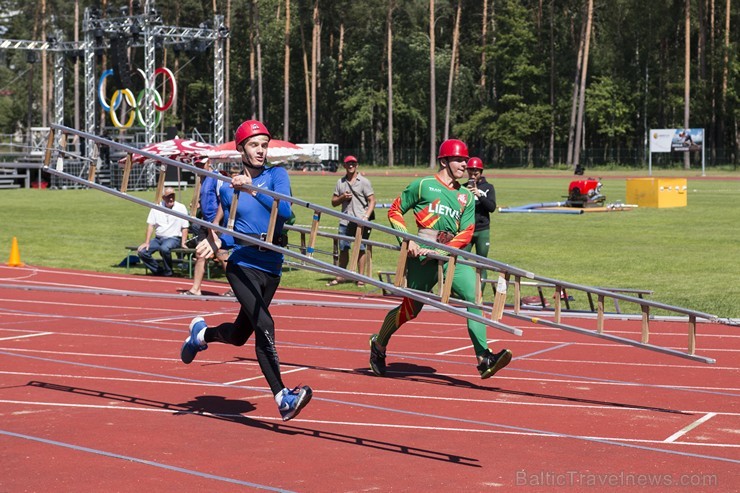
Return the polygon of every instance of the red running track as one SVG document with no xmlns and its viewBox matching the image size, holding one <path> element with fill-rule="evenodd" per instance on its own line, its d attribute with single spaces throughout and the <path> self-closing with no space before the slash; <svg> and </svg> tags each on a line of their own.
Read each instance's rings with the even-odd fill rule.
<svg viewBox="0 0 740 493">
<path fill-rule="evenodd" d="M 479 380 L 463 319 L 429 309 L 395 335 L 389 348 L 389 377 L 374 377 L 367 369 L 369 335 L 377 330 L 393 299 L 347 293 L 280 290 L 273 305 L 283 374 L 287 385 L 311 384 L 315 397 L 297 419 L 283 424 L 256 362 L 252 342 L 242 348 L 213 344 L 190 365 L 180 363 L 179 351 L 191 317 L 203 314 L 210 323 L 233 319 L 238 308 L 234 300 L 173 296 L 190 281 L 0 265 L 0 451 L 0 491 L 228 492 L 261 490 L 310 492 L 373 491 L 583 491 L 607 488 L 622 491 L 737 491 L 740 474 L 740 335 L 735 327 L 699 324 L 698 351 L 718 361 L 708 365 L 558 330 L 507 320 L 525 331 L 521 338 L 491 329 L 492 348 L 510 347 L 516 358 L 491 380 Z M 686 323 L 652 322 L 651 343 L 685 349 Z M 639 337 L 639 321 L 607 321 L 608 332 Z M 226 285 L 210 282 L 205 289 L 223 293 Z"/>
</svg>

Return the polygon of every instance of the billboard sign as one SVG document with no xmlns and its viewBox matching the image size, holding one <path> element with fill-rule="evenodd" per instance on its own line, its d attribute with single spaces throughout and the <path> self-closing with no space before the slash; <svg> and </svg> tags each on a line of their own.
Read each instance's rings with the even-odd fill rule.
<svg viewBox="0 0 740 493">
<path fill-rule="evenodd" d="M 704 133 L 703 129 L 650 129 L 650 153 L 702 151 Z"/>
</svg>

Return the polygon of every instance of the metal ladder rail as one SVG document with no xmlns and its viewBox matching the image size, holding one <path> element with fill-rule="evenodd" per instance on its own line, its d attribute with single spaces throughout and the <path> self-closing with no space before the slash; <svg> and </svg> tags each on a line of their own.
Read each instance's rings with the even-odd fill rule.
<svg viewBox="0 0 740 493">
<path fill-rule="evenodd" d="M 642 342 L 647 344 L 649 335 L 649 312 L 651 307 L 684 314 L 689 317 L 689 355 L 695 352 L 696 328 L 696 318 L 703 318 L 717 323 L 718 317 L 714 315 L 612 292 L 596 288 L 540 276 L 528 271 L 467 252 L 449 247 L 443 244 L 435 244 L 435 248 L 450 254 L 449 260 L 456 261 L 458 256 L 464 257 L 462 262 L 469 261 L 475 262 L 488 269 L 498 271 L 503 275 L 514 276 L 518 296 L 518 283 L 522 277 L 555 285 L 558 293 L 564 288 L 589 292 L 599 296 L 599 325 L 603 333 L 603 298 L 608 297 L 638 304 L 641 308 L 643 317 L 642 328 Z M 406 257 L 405 253 L 410 240 L 429 242 L 411 234 L 398 231 L 389 227 L 377 224 L 340 213 L 323 206 L 280 194 L 269 190 L 261 189 L 247 185 L 246 190 L 254 190 L 272 197 L 276 200 L 287 200 L 294 204 L 314 210 L 310 250 L 311 254 L 321 214 L 325 213 L 354 222 L 361 226 L 381 231 L 400 238 L 402 242 L 398 266 L 395 287 L 402 286 Z M 105 143 L 130 153 L 138 153 L 159 161 L 164 166 L 170 165 L 189 170 L 197 174 L 205 174 L 204 170 L 182 163 L 120 144 L 70 128 L 53 124 L 48 143 L 53 144 L 53 130 L 58 130 Z M 370 278 L 370 283 L 384 289 L 374 279 L 364 276 L 360 279 L 345 275 L 344 277 L 365 282 Z M 560 300 L 557 296 L 555 309 L 556 323 L 560 323 Z M 221 181 L 230 182 L 230 177 L 217 176 Z M 51 152 L 47 148 L 47 162 Z M 357 243 L 364 241 L 359 237 Z M 358 227 L 358 236 L 362 233 Z"/>
</svg>

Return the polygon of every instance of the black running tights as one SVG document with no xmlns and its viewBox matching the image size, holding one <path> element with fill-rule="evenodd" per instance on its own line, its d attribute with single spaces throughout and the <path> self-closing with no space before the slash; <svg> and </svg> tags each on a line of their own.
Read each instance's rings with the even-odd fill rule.
<svg viewBox="0 0 740 493">
<path fill-rule="evenodd" d="M 255 334 L 255 352 L 261 369 L 274 395 L 285 387 L 280 374 L 279 361 L 274 338 L 274 322 L 269 312 L 268 308 L 280 282 L 280 277 L 260 270 L 240 266 L 235 262 L 228 262 L 226 272 L 227 278 L 241 306 L 240 311 L 235 321 L 208 328 L 205 334 L 205 343 L 220 342 L 237 346 L 243 346 L 254 332 Z"/>
</svg>

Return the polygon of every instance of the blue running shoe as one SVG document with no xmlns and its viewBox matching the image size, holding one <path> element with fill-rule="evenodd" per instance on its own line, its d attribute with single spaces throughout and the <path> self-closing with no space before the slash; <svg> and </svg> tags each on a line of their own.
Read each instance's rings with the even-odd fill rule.
<svg viewBox="0 0 740 493">
<path fill-rule="evenodd" d="M 282 389 L 282 401 L 279 408 L 283 421 L 287 421 L 296 417 L 304 407 L 308 404 L 312 397 L 312 389 L 308 386 L 298 386 L 291 390 L 287 389 Z"/>
<path fill-rule="evenodd" d="M 192 363 L 197 353 L 206 349 L 207 349 L 207 344 L 199 345 L 196 337 L 199 332 L 207 327 L 205 320 L 201 317 L 196 317 L 191 321 L 189 330 L 190 334 L 183 344 L 181 350 L 181 360 L 186 364 Z"/>
</svg>

